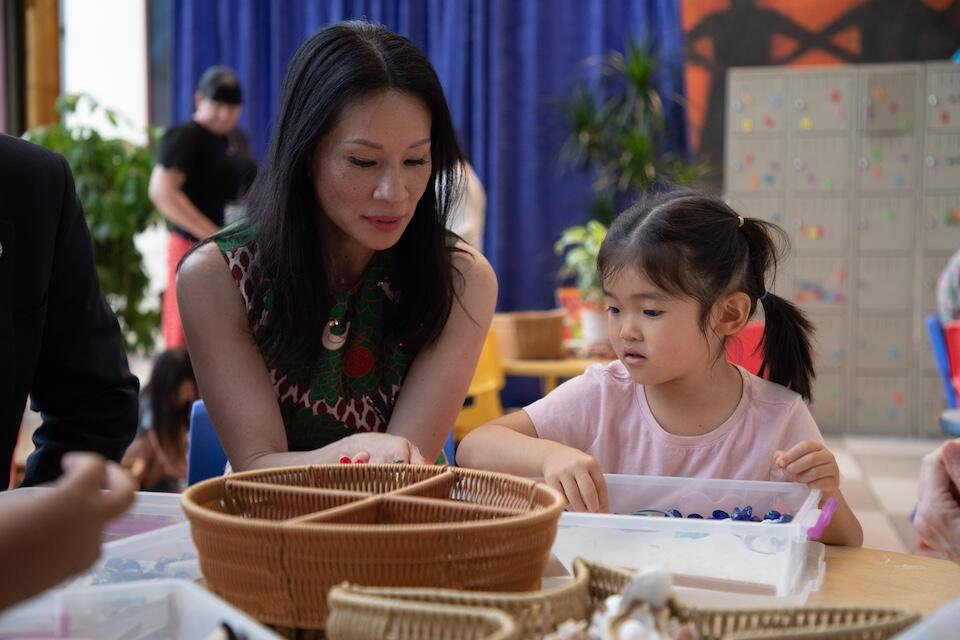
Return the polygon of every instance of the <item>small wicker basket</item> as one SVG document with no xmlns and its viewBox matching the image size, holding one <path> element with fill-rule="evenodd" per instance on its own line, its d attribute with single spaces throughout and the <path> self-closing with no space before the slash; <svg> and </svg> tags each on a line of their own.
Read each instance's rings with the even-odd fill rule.
<svg viewBox="0 0 960 640">
<path fill-rule="evenodd" d="M 517 622 L 518 638 L 525 640 L 540 639 L 565 621 L 586 619 L 593 605 L 611 595 L 621 592 L 633 574 L 629 571 L 587 562 L 577 558 L 574 565 L 574 577 L 569 584 L 548 591 L 518 594 L 465 592 L 439 589 L 390 589 L 342 585 L 330 594 L 331 622 L 326 631 L 331 640 L 353 639 L 361 636 L 348 635 L 341 623 L 346 619 L 337 617 L 344 597 L 350 594 L 354 614 L 358 616 L 363 609 L 373 617 L 390 615 L 394 629 L 402 629 L 410 608 L 412 618 L 417 616 L 415 609 L 425 603 L 437 606 L 447 605 L 459 610 L 464 607 L 495 608 L 509 615 Z M 920 617 L 915 613 L 897 609 L 853 607 L 829 607 L 735 610 L 693 608 L 672 603 L 681 621 L 693 623 L 702 640 L 758 640 L 775 638 L 779 640 L 882 640 L 893 636 L 916 622 Z M 429 637 L 435 640 L 452 640 L 459 637 L 455 628 L 442 628 Z M 421 636 L 396 633 L 390 637 L 399 640 L 411 640 Z M 395 604 L 388 612 L 378 609 L 385 599 Z"/>
<path fill-rule="evenodd" d="M 514 312 L 495 314 L 492 325 L 501 357 L 509 359 L 541 359 L 560 358 L 565 355 L 563 343 L 564 323 L 567 314 L 567 310 Z"/>
<path fill-rule="evenodd" d="M 182 502 L 198 552 L 200 564 L 208 589 L 264 623 L 298 629 L 322 629 L 327 616 L 326 595 L 332 586 L 346 580 L 364 585 L 445 587 L 472 590 L 525 591 L 537 588 L 547 562 L 564 502 L 560 494 L 546 485 L 504 474 L 427 465 L 319 465 L 239 473 L 198 483 L 183 493 Z"/>
</svg>

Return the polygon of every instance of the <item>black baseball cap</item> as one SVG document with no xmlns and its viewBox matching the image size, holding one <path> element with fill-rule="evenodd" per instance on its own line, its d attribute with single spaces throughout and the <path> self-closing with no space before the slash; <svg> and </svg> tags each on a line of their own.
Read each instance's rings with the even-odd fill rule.
<svg viewBox="0 0 960 640">
<path fill-rule="evenodd" d="M 218 102 L 238 105 L 242 103 L 242 97 L 240 87 L 236 73 L 227 66 L 214 66 L 207 69 L 203 74 L 198 84 L 197 91 L 205 98 Z"/>
</svg>

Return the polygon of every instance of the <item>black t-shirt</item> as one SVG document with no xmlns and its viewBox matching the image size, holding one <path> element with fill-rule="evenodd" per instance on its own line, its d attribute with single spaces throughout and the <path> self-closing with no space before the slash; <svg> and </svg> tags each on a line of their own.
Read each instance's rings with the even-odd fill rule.
<svg viewBox="0 0 960 640">
<path fill-rule="evenodd" d="M 158 163 L 167 168 L 181 171 L 187 176 L 181 189 L 190 201 L 208 218 L 218 226 L 223 226 L 225 205 L 239 198 L 252 181 L 257 169 L 249 153 L 245 137 L 238 129 L 227 136 L 216 135 L 194 121 L 171 128 L 166 132 L 159 146 L 157 157 Z M 196 241 L 192 234 L 173 224 L 168 224 L 171 231 L 185 238 Z"/>
</svg>

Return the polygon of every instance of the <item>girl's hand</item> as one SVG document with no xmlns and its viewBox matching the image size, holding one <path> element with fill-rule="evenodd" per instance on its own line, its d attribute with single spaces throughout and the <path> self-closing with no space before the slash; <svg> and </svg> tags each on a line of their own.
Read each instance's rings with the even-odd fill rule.
<svg viewBox="0 0 960 640">
<path fill-rule="evenodd" d="M 602 471 L 598 463 L 592 456 L 573 448 L 558 444 L 543 458 L 542 471 L 546 483 L 564 494 L 569 505 L 576 511 L 609 512 L 607 489 Z"/>
<path fill-rule="evenodd" d="M 838 491 L 840 479 L 839 467 L 833 454 L 821 443 L 813 441 L 802 441 L 787 451 L 776 451 L 774 457 L 775 465 L 784 472 L 787 480 L 806 484 L 809 488 L 819 490 L 825 494 L 830 494 Z"/>
<path fill-rule="evenodd" d="M 350 457 L 353 462 L 368 462 L 374 464 L 387 463 L 402 464 L 426 464 L 430 463 L 410 441 L 405 438 L 385 433 L 359 433 L 344 438 L 334 444 L 336 460 L 343 456 Z"/>
</svg>

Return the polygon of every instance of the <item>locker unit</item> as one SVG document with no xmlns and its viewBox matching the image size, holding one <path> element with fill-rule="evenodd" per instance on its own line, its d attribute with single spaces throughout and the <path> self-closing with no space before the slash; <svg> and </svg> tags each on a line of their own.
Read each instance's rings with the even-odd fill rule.
<svg viewBox="0 0 960 640">
<path fill-rule="evenodd" d="M 960 248 L 960 66 L 940 62 L 794 69 L 789 67 L 732 69 L 727 78 L 728 98 L 724 186 L 727 200 L 742 214 L 778 223 L 786 231 L 792 247 L 781 269 L 776 291 L 800 306 L 815 324 L 815 400 L 810 408 L 822 429 L 832 432 L 924 436 L 939 435 L 936 419 L 943 407 L 943 391 L 930 353 L 923 317 L 936 309 L 935 284 L 952 253 Z"/>
</svg>

